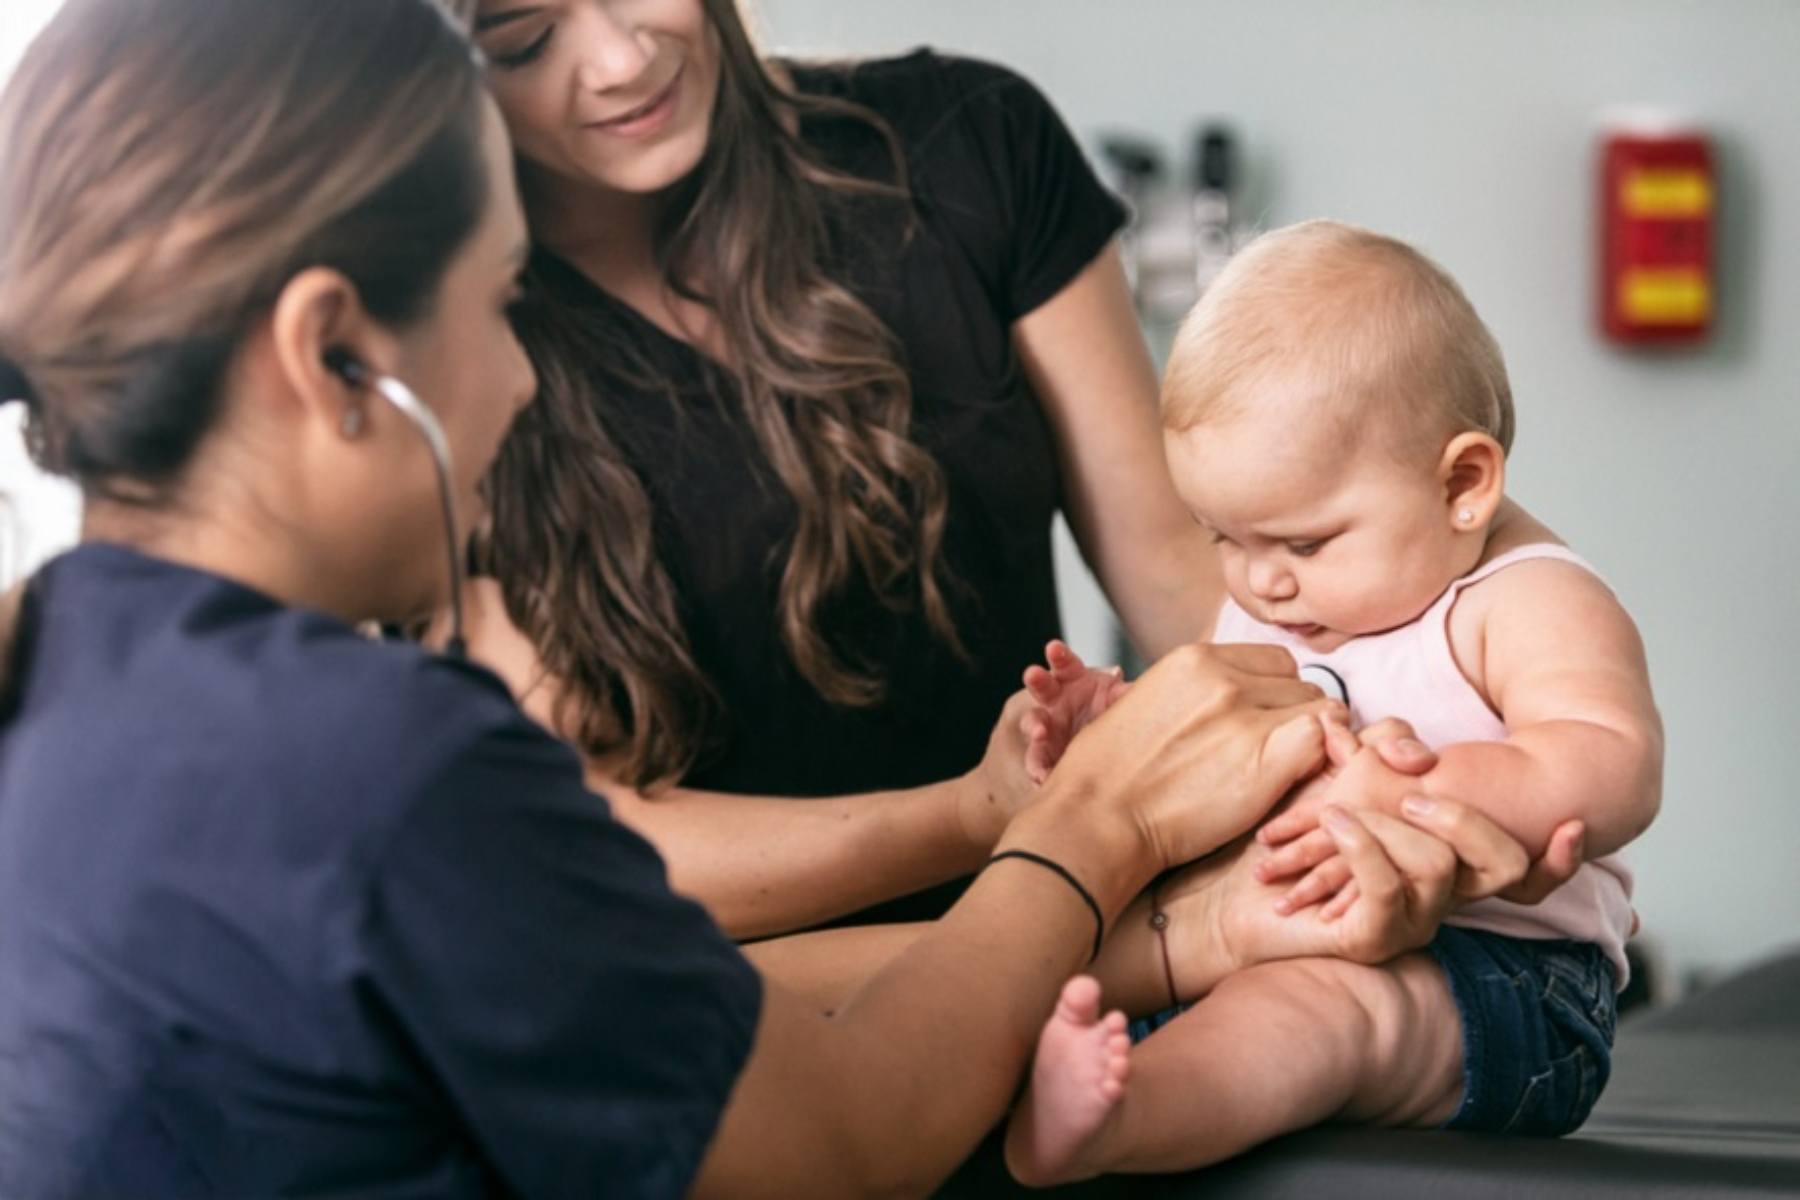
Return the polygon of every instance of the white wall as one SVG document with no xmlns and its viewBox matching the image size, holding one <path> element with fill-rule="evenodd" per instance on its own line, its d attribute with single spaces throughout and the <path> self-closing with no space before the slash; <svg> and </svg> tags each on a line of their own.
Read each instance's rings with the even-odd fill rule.
<svg viewBox="0 0 1800 1200">
<path fill-rule="evenodd" d="M 36 564 L 74 541 L 79 526 L 80 497 L 72 486 L 38 472 L 25 453 L 19 430 L 21 415 L 17 405 L 0 409 L 0 590 L 25 574 Z M 0 83 L 10 76 L 13 67 L 31 39 L 56 9 L 56 0 L 0 0 L 6 19 L 0 26 Z"/>
<path fill-rule="evenodd" d="M 1247 201 L 1267 226 L 1323 214 L 1355 220 L 1416 241 L 1459 277 L 1507 350 L 1521 413 L 1512 490 L 1602 568 L 1641 621 L 1669 734 L 1665 814 L 1634 851 L 1644 926 L 1684 971 L 1717 971 L 1800 937 L 1800 886 L 1792 866 L 1800 841 L 1800 733 L 1800 564 L 1786 518 L 1800 512 L 1800 336 L 1800 142 L 1790 130 L 1800 106 L 1800 5 L 1788 0 L 1166 0 L 759 0 L 768 44 L 793 50 L 875 52 L 926 44 L 996 58 L 1023 70 L 1048 91 L 1081 137 L 1122 129 L 1149 135 L 1184 160 L 1193 130 L 1206 119 L 1228 118 L 1241 137 Z M 1682 106 L 1708 123 L 1723 157 L 1723 324 L 1707 350 L 1679 356 L 1631 356 L 1609 349 L 1592 334 L 1592 121 L 1602 108 L 1632 101 Z M 1085 596 L 1075 624 L 1085 632 L 1097 617 Z"/>
</svg>

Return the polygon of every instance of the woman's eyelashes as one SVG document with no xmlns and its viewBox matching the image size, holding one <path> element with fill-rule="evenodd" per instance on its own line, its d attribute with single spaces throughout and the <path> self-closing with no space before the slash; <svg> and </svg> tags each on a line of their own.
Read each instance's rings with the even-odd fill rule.
<svg viewBox="0 0 1800 1200">
<path fill-rule="evenodd" d="M 487 57 L 491 65 L 502 70 L 517 70 L 539 59 L 543 54 L 555 29 L 555 25 L 547 25 L 537 36 L 518 48 L 511 50 L 494 49 L 488 52 Z"/>
<path fill-rule="evenodd" d="M 506 317 L 511 321 L 516 322 L 530 314 L 534 309 L 539 298 L 538 290 L 532 280 L 527 277 L 521 277 L 509 292 L 503 307 Z"/>
</svg>

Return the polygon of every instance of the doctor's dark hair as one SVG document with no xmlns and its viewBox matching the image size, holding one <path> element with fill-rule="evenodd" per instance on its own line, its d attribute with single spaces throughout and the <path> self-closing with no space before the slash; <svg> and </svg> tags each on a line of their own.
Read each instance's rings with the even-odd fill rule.
<svg viewBox="0 0 1800 1200">
<path fill-rule="evenodd" d="M 672 192 L 652 245 L 668 290 L 711 309 L 725 344 L 724 363 L 708 367 L 705 396 L 682 395 L 634 330 L 546 282 L 518 331 L 541 380 L 537 401 L 517 419 L 487 481 L 493 516 L 481 566 L 499 580 L 510 617 L 532 640 L 545 667 L 562 682 L 558 723 L 586 752 L 611 759 L 626 782 L 641 787 L 680 778 L 721 742 L 727 715 L 693 653 L 673 578 L 656 545 L 649 488 L 601 417 L 609 390 L 666 397 L 671 405 L 714 403 L 742 416 L 758 474 L 792 505 L 792 534 L 779 545 L 753 547 L 779 580 L 775 625 L 796 671 L 828 702 L 873 708 L 886 698 L 885 665 L 862 656 L 829 615 L 849 595 L 900 611 L 918 611 L 943 644 L 963 652 L 947 597 L 956 584 L 940 554 L 949 500 L 942 468 L 912 436 L 913 395 L 898 341 L 878 316 L 827 269 L 835 239 L 854 226 L 859 206 L 908 204 L 906 167 L 891 129 L 871 110 L 834 96 L 797 92 L 760 54 L 735 0 L 700 0 L 719 54 L 719 84 L 704 158 Z M 799 135 L 804 122 L 884 141 L 892 171 L 872 180 L 833 170 Z M 471 21 L 478 0 L 440 0 Z"/>
<path fill-rule="evenodd" d="M 487 201 L 480 137 L 481 77 L 469 44 L 436 6 L 417 0 L 68 0 L 21 60 L 0 104 L 0 352 L 26 385 L 27 439 L 40 466 L 74 479 L 88 496 L 146 506 L 168 502 L 199 443 L 217 421 L 225 372 L 241 342 L 295 274 L 311 266 L 334 267 L 352 281 L 371 316 L 396 328 L 426 316 L 448 264 L 479 222 Z"/>
</svg>

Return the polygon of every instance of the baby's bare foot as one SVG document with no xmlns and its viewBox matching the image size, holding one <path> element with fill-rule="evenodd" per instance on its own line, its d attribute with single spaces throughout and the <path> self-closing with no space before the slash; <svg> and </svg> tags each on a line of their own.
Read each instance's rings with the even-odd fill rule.
<svg viewBox="0 0 1800 1200">
<path fill-rule="evenodd" d="M 1069 1182 L 1100 1173 L 1090 1159 L 1124 1096 L 1130 1047 L 1124 1015 L 1116 1010 L 1100 1016 L 1100 987 L 1092 977 L 1078 976 L 1066 983 L 1057 1007 L 1041 1033 L 1029 1087 L 1010 1120 L 1004 1154 L 1013 1177 L 1030 1187 Z"/>
</svg>

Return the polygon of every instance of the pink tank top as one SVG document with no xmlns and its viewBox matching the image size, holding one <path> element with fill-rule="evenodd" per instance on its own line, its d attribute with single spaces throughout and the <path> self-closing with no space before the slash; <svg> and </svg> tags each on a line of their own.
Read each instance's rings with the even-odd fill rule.
<svg viewBox="0 0 1800 1200">
<path fill-rule="evenodd" d="M 1289 649 L 1300 666 L 1316 663 L 1329 667 L 1346 685 L 1353 724 L 1357 727 L 1391 715 L 1407 720 L 1424 743 L 1436 747 L 1471 741 L 1501 741 L 1508 735 L 1503 723 L 1463 675 L 1455 661 L 1448 634 L 1448 615 L 1461 591 L 1522 560 L 1548 559 L 1569 562 L 1593 573 L 1591 567 L 1563 546 L 1540 544 L 1520 548 L 1500 556 L 1458 580 L 1416 621 L 1384 633 L 1355 638 L 1330 653 L 1316 653 L 1280 628 L 1260 623 L 1229 598 L 1220 614 L 1213 641 L 1277 644 Z M 1573 878 L 1538 906 L 1524 906 L 1496 899 L 1477 902 L 1459 910 L 1448 923 L 1523 938 L 1569 938 L 1597 944 L 1613 964 L 1621 990 L 1629 977 L 1623 947 L 1632 930 L 1631 872 L 1618 854 L 1585 863 Z"/>
</svg>

